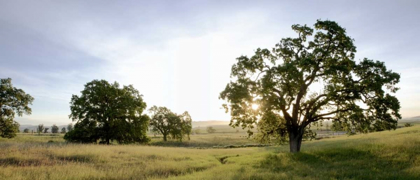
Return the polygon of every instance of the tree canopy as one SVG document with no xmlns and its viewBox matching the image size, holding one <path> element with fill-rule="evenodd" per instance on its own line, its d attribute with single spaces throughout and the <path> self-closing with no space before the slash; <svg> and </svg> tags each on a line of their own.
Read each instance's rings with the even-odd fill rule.
<svg viewBox="0 0 420 180">
<path fill-rule="evenodd" d="M 44 130 L 45 129 L 43 124 L 39 124 L 37 128 L 37 130 L 38 134 L 42 133 Z"/>
<path fill-rule="evenodd" d="M 51 132 L 54 133 L 54 134 L 59 132 L 59 127 L 56 125 L 54 123 L 52 127 L 51 125 Z"/>
<path fill-rule="evenodd" d="M 70 103 L 71 113 L 69 117 L 76 122 L 73 128 L 69 128 L 65 136 L 65 140 L 72 142 L 80 142 L 87 143 L 96 142 L 99 140 L 108 144 L 115 139 L 119 143 L 132 143 L 136 142 L 141 143 L 148 142 L 149 138 L 145 135 L 148 128 L 149 117 L 142 112 L 146 109 L 146 105 L 138 91 L 132 85 L 120 87 L 117 82 L 111 83 L 104 80 L 94 80 L 85 85 L 85 89 L 81 92 L 81 96 L 73 95 Z"/>
<path fill-rule="evenodd" d="M 220 94 L 220 98 L 228 101 L 224 106 L 231 115 L 231 126 L 247 128 L 252 128 L 257 125 L 263 135 L 262 138 L 269 138 L 273 135 L 289 139 L 290 151 L 295 152 L 300 151 L 302 139 L 311 124 L 326 120 L 331 120 L 334 127 L 339 127 L 349 132 L 360 132 L 365 133 L 378 130 L 395 129 L 397 124 L 397 120 L 402 118 L 399 112 L 400 104 L 397 98 L 393 95 L 399 88 L 395 86 L 399 81 L 400 75 L 387 69 L 384 63 L 365 58 L 356 62 L 355 57 L 356 49 L 353 39 L 346 34 L 346 30 L 333 21 L 327 21 L 318 20 L 312 28 L 305 25 L 293 25 L 292 29 L 298 34 L 296 38 L 284 38 L 270 50 L 258 48 L 252 57 L 243 56 L 237 57 L 237 63 L 232 66 L 231 75 L 232 80 Z"/>
<path fill-rule="evenodd" d="M 192 121 L 191 117 L 186 110 L 183 114 L 179 114 L 174 113 L 166 107 L 160 107 L 154 106 L 149 109 L 151 115 L 150 126 L 152 127 L 152 131 L 156 132 L 163 135 L 163 140 L 167 142 L 168 135 L 173 139 L 177 139 L 181 141 L 186 135 L 188 139 L 190 139 L 190 135 L 192 131 Z"/>
<path fill-rule="evenodd" d="M 33 97 L 25 93 L 22 89 L 18 89 L 12 86 L 11 77 L 6 79 L 0 79 L 0 137 L 7 138 L 12 138 L 16 136 L 16 134 L 19 130 L 19 123 L 14 120 L 15 115 L 21 116 L 24 114 L 30 115 L 32 111 L 29 105 L 31 105 L 34 99 Z"/>
</svg>

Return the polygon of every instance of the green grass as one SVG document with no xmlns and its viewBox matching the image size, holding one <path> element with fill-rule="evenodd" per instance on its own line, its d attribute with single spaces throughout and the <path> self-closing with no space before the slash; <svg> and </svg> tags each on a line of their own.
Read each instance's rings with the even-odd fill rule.
<svg viewBox="0 0 420 180">
<path fill-rule="evenodd" d="M 351 136 L 343 136 L 314 141 L 306 142 L 302 145 L 302 152 L 294 154 L 288 153 L 288 146 L 277 146 L 257 148 L 214 149 L 210 148 L 201 149 L 190 148 L 201 144 L 234 144 L 241 140 L 245 143 L 249 143 L 249 140 L 241 139 L 241 133 L 226 133 L 199 135 L 192 136 L 189 148 L 148 146 L 142 145 L 93 145 L 67 144 L 57 139 L 53 139 L 54 143 L 47 143 L 52 137 L 45 136 L 35 137 L 20 134 L 16 139 L 6 140 L 0 138 L 0 179 L 420 179 L 420 125 L 415 125 L 414 127 L 402 128 L 395 131 L 389 131 Z M 32 142 L 31 138 L 37 138 L 37 142 Z M 155 142 L 159 142 L 156 138 Z"/>
<path fill-rule="evenodd" d="M 212 133 L 211 134 L 207 133 L 203 134 L 191 135 L 191 139 L 182 141 L 182 142 L 170 140 L 167 142 L 163 142 L 161 136 L 153 137 L 152 135 L 150 145 L 157 146 L 176 147 L 180 147 L 203 148 L 211 148 L 217 146 L 224 146 L 235 145 L 235 146 L 251 144 L 259 144 L 254 139 L 248 138 L 248 134 L 244 132 L 235 133 Z"/>
</svg>

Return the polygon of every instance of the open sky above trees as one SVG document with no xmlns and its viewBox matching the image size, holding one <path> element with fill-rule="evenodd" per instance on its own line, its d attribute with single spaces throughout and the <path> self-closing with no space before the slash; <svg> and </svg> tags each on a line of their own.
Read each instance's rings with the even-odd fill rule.
<svg viewBox="0 0 420 180">
<path fill-rule="evenodd" d="M 401 74 L 401 81 L 398 85 L 402 89 L 396 93 L 401 103 L 401 113 L 404 118 L 420 115 L 420 72 L 420 60 L 418 56 L 420 37 L 415 35 L 420 31 L 420 11 L 420 2 L 415 0 L 408 1 L 356 1 L 348 2 L 324 1 L 298 1 L 294 2 L 266 1 L 144 1 L 105 2 L 101 1 L 12 1 L 0 0 L 0 78 L 12 78 L 13 85 L 24 90 L 35 98 L 32 108 L 32 115 L 16 118 L 20 124 L 67 124 L 72 121 L 67 117 L 70 113 L 69 102 L 73 93 L 79 95 L 85 84 L 95 79 L 105 79 L 110 82 L 116 81 L 123 85 L 132 84 L 141 93 L 149 108 L 154 105 L 165 106 L 178 113 L 188 110 L 194 121 L 207 120 L 229 120 L 230 118 L 221 107 L 223 101 L 218 99 L 219 94 L 230 80 L 230 69 L 240 55 L 252 55 L 256 47 L 271 48 L 282 38 L 297 36 L 290 27 L 294 24 L 306 24 L 311 26 L 319 19 L 335 21 L 347 30 L 347 34 L 355 39 L 355 44 L 357 48 L 356 59 L 368 58 L 385 62 L 386 67 Z"/>
</svg>

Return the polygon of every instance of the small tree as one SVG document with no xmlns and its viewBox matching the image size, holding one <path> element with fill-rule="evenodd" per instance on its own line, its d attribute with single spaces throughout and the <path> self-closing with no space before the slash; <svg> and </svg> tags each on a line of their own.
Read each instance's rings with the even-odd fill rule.
<svg viewBox="0 0 420 180">
<path fill-rule="evenodd" d="M 405 123 L 404 126 L 406 127 L 410 127 L 414 125 L 410 123 L 409 123 Z"/>
<path fill-rule="evenodd" d="M 49 128 L 45 128 L 44 131 L 44 133 L 48 133 Z"/>
<path fill-rule="evenodd" d="M 58 133 L 59 129 L 59 127 L 54 124 L 51 128 L 51 132 L 54 134 Z"/>
<path fill-rule="evenodd" d="M 195 134 L 201 134 L 201 130 L 198 128 L 197 127 L 194 131 Z"/>
<path fill-rule="evenodd" d="M 206 127 L 208 128 L 206 129 L 208 133 L 215 133 L 216 132 L 216 128 L 215 130 L 212 126 L 208 126 L 210 127 Z"/>
<path fill-rule="evenodd" d="M 21 116 L 26 113 L 27 115 L 31 114 L 31 109 L 29 106 L 33 103 L 34 98 L 28 94 L 25 93 L 22 89 L 18 89 L 12 86 L 10 77 L 6 79 L 0 79 L 0 137 L 7 138 L 12 138 L 16 136 L 16 134 L 19 130 L 19 123 L 14 120 L 15 115 Z"/>
<path fill-rule="evenodd" d="M 25 128 L 24 131 L 24 133 L 29 133 L 29 129 L 27 128 Z"/>
<path fill-rule="evenodd" d="M 154 106 L 149 109 L 149 111 L 151 114 L 150 126 L 152 127 L 152 131 L 159 133 L 163 135 L 163 140 L 167 142 L 168 135 L 173 139 L 179 139 L 181 142 L 185 134 L 190 140 L 189 134 L 190 136 L 192 127 L 191 123 L 192 121 L 190 116 L 187 111 L 180 115 L 174 113 L 165 107 L 160 107 Z"/>
<path fill-rule="evenodd" d="M 66 128 L 64 126 L 61 130 L 61 133 L 64 134 L 66 133 Z"/>
<path fill-rule="evenodd" d="M 45 129 L 43 124 L 39 124 L 37 128 L 37 133 L 39 134 L 43 132 L 44 130 Z"/>
<path fill-rule="evenodd" d="M 73 124 L 71 123 L 67 125 L 67 131 L 69 132 L 73 130 Z"/>
<path fill-rule="evenodd" d="M 184 113 L 180 115 L 182 130 L 182 134 L 185 134 L 187 137 L 189 141 L 190 139 L 190 135 L 192 132 L 192 121 L 191 117 L 187 111 L 184 112 Z"/>
</svg>

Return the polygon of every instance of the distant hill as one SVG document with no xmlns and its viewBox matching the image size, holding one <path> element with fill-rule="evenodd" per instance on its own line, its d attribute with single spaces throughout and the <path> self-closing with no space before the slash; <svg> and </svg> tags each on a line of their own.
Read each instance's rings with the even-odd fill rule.
<svg viewBox="0 0 420 180">
<path fill-rule="evenodd" d="M 405 118 L 401 119 L 401 121 L 420 121 L 420 116 L 413 116 L 415 117 Z"/>
<path fill-rule="evenodd" d="M 219 125 L 229 125 L 229 121 L 224 121 L 214 120 L 211 120 L 207 121 L 194 121 L 192 122 L 192 126 L 193 128 L 198 127 L 216 126 Z"/>
<path fill-rule="evenodd" d="M 420 119 L 420 116 L 414 116 L 416 117 L 412 117 L 409 119 Z"/>
</svg>

